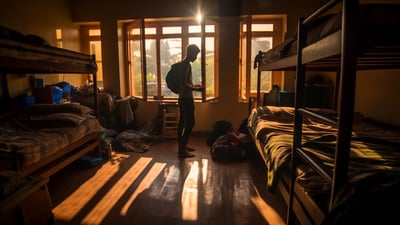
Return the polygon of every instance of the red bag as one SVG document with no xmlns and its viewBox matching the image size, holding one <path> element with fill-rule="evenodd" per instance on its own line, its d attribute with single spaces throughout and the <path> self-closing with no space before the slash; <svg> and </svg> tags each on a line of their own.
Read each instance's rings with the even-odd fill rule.
<svg viewBox="0 0 400 225">
<path fill-rule="evenodd" d="M 222 161 L 238 161 L 243 160 L 245 159 L 247 154 L 245 149 L 241 144 L 239 137 L 239 132 L 234 130 L 234 131 L 227 132 L 216 139 L 212 146 L 211 147 L 210 152 L 213 160 Z"/>
</svg>

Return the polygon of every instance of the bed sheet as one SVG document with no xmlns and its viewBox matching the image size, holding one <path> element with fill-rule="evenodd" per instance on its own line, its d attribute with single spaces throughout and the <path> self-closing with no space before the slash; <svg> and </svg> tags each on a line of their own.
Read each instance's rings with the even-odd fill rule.
<svg viewBox="0 0 400 225">
<path fill-rule="evenodd" d="M 60 106 L 49 107 L 48 105 L 33 107 L 18 113 L 13 116 L 0 120 L 0 151 L 10 153 L 14 151 L 21 157 L 22 167 L 36 162 L 48 156 L 91 133 L 100 131 L 100 125 L 97 119 L 90 113 L 92 110 L 80 105 Z M 64 110 L 68 108 L 72 110 L 60 111 L 62 109 Z"/>
<path fill-rule="evenodd" d="M 270 191 L 274 191 L 277 183 L 284 168 L 289 166 L 293 140 L 293 130 L 294 108 L 290 107 L 262 106 L 253 109 L 248 119 L 248 127 L 252 130 L 255 137 L 259 141 L 268 171 L 268 187 Z M 350 173 L 361 170 L 388 171 L 395 171 L 400 172 L 400 133 L 398 129 L 391 129 L 365 122 L 364 118 L 356 113 L 353 128 L 349 169 Z M 304 118 L 303 135 L 302 141 L 304 150 L 324 165 L 328 172 L 332 172 L 333 167 L 336 137 L 337 129 L 329 125 L 323 124 L 308 118 Z M 328 192 L 330 187 L 316 172 L 304 165 L 300 165 L 297 171 L 298 175 L 297 181 L 301 184 L 305 191 L 311 195 L 316 195 Z M 334 119 L 336 115 L 334 111 L 327 109 L 309 109 Z"/>
</svg>

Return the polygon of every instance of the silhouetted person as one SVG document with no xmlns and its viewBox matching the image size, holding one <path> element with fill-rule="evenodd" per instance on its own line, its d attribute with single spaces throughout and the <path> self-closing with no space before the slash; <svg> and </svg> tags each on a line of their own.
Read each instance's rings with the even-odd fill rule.
<svg viewBox="0 0 400 225">
<path fill-rule="evenodd" d="M 195 61 L 200 50 L 197 46 L 192 44 L 187 46 L 185 58 L 182 61 L 180 79 L 180 84 L 178 104 L 179 104 L 180 117 L 178 127 L 178 133 L 177 138 L 179 146 L 178 153 L 178 157 L 185 158 L 190 157 L 195 156 L 187 151 L 193 151 L 194 149 L 187 146 L 190 135 L 195 124 L 195 109 L 194 102 L 193 91 L 203 91 L 202 86 L 198 84 L 194 85 L 192 81 L 192 73 L 191 62 Z"/>
</svg>

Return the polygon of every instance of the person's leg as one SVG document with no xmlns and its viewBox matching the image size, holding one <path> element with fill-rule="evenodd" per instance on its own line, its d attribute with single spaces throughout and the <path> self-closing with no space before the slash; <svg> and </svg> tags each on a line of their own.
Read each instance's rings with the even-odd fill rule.
<svg viewBox="0 0 400 225">
<path fill-rule="evenodd" d="M 178 99 L 179 111 L 179 118 L 177 134 L 177 137 L 178 145 L 181 141 L 183 132 L 185 124 L 185 112 L 184 107 L 185 109 L 184 102 L 182 99 Z"/>
<path fill-rule="evenodd" d="M 194 104 L 193 100 L 189 100 L 185 105 L 187 106 L 185 112 L 185 125 L 183 131 L 181 143 L 184 144 L 185 148 L 186 148 L 189 139 L 195 122 L 194 111 Z"/>
<path fill-rule="evenodd" d="M 193 155 L 188 153 L 186 147 L 193 128 L 194 126 L 194 103 L 193 99 L 179 99 L 180 113 L 180 118 L 178 126 L 178 140 L 179 146 L 178 155 L 182 157 L 192 157 Z"/>
</svg>

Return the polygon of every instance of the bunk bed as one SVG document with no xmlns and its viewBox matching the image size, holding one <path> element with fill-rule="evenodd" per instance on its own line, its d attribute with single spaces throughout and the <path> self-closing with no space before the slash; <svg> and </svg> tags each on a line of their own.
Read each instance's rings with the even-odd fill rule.
<svg viewBox="0 0 400 225">
<path fill-rule="evenodd" d="M 295 107 L 257 106 L 251 110 L 248 121 L 249 132 L 258 150 L 268 169 L 268 188 L 272 191 L 279 190 L 288 205 L 287 224 L 294 224 L 297 220 L 302 224 L 391 224 L 399 210 L 398 202 L 400 198 L 397 191 L 399 187 L 400 161 L 399 153 L 400 145 L 400 132 L 398 128 L 368 120 L 361 115 L 354 112 L 356 75 L 357 70 L 400 69 L 400 36 L 396 30 L 400 25 L 400 4 L 388 3 L 360 3 L 356 1 L 343 1 L 331 0 L 306 18 L 300 18 L 296 34 L 283 43 L 266 52 L 260 52 L 256 59 L 259 71 L 296 70 Z M 336 109 L 305 108 L 304 101 L 305 73 L 311 70 L 332 71 L 337 73 L 337 90 Z M 381 205 L 372 206 L 370 202 L 357 202 L 354 196 L 361 193 L 371 195 L 364 198 Z M 337 13 L 331 12 L 338 9 Z"/>
<path fill-rule="evenodd" d="M 45 75 L 59 73 L 66 74 L 92 74 L 96 86 L 96 77 L 97 67 L 94 56 L 51 46 L 41 37 L 34 35 L 24 35 L 17 31 L 4 27 L 0 27 L 0 71 L 2 87 L 1 103 L 2 113 L 0 117 L 0 170 L 18 171 L 25 175 L 39 175 L 47 177 L 55 173 L 83 155 L 100 149 L 100 125 L 98 121 L 98 108 L 92 109 L 85 106 L 73 103 L 67 104 L 40 104 L 23 107 L 16 107 L 13 100 L 10 96 L 7 77 L 12 76 L 23 76 L 35 74 Z M 95 86 L 94 102 L 97 107 L 97 87 Z"/>
</svg>

